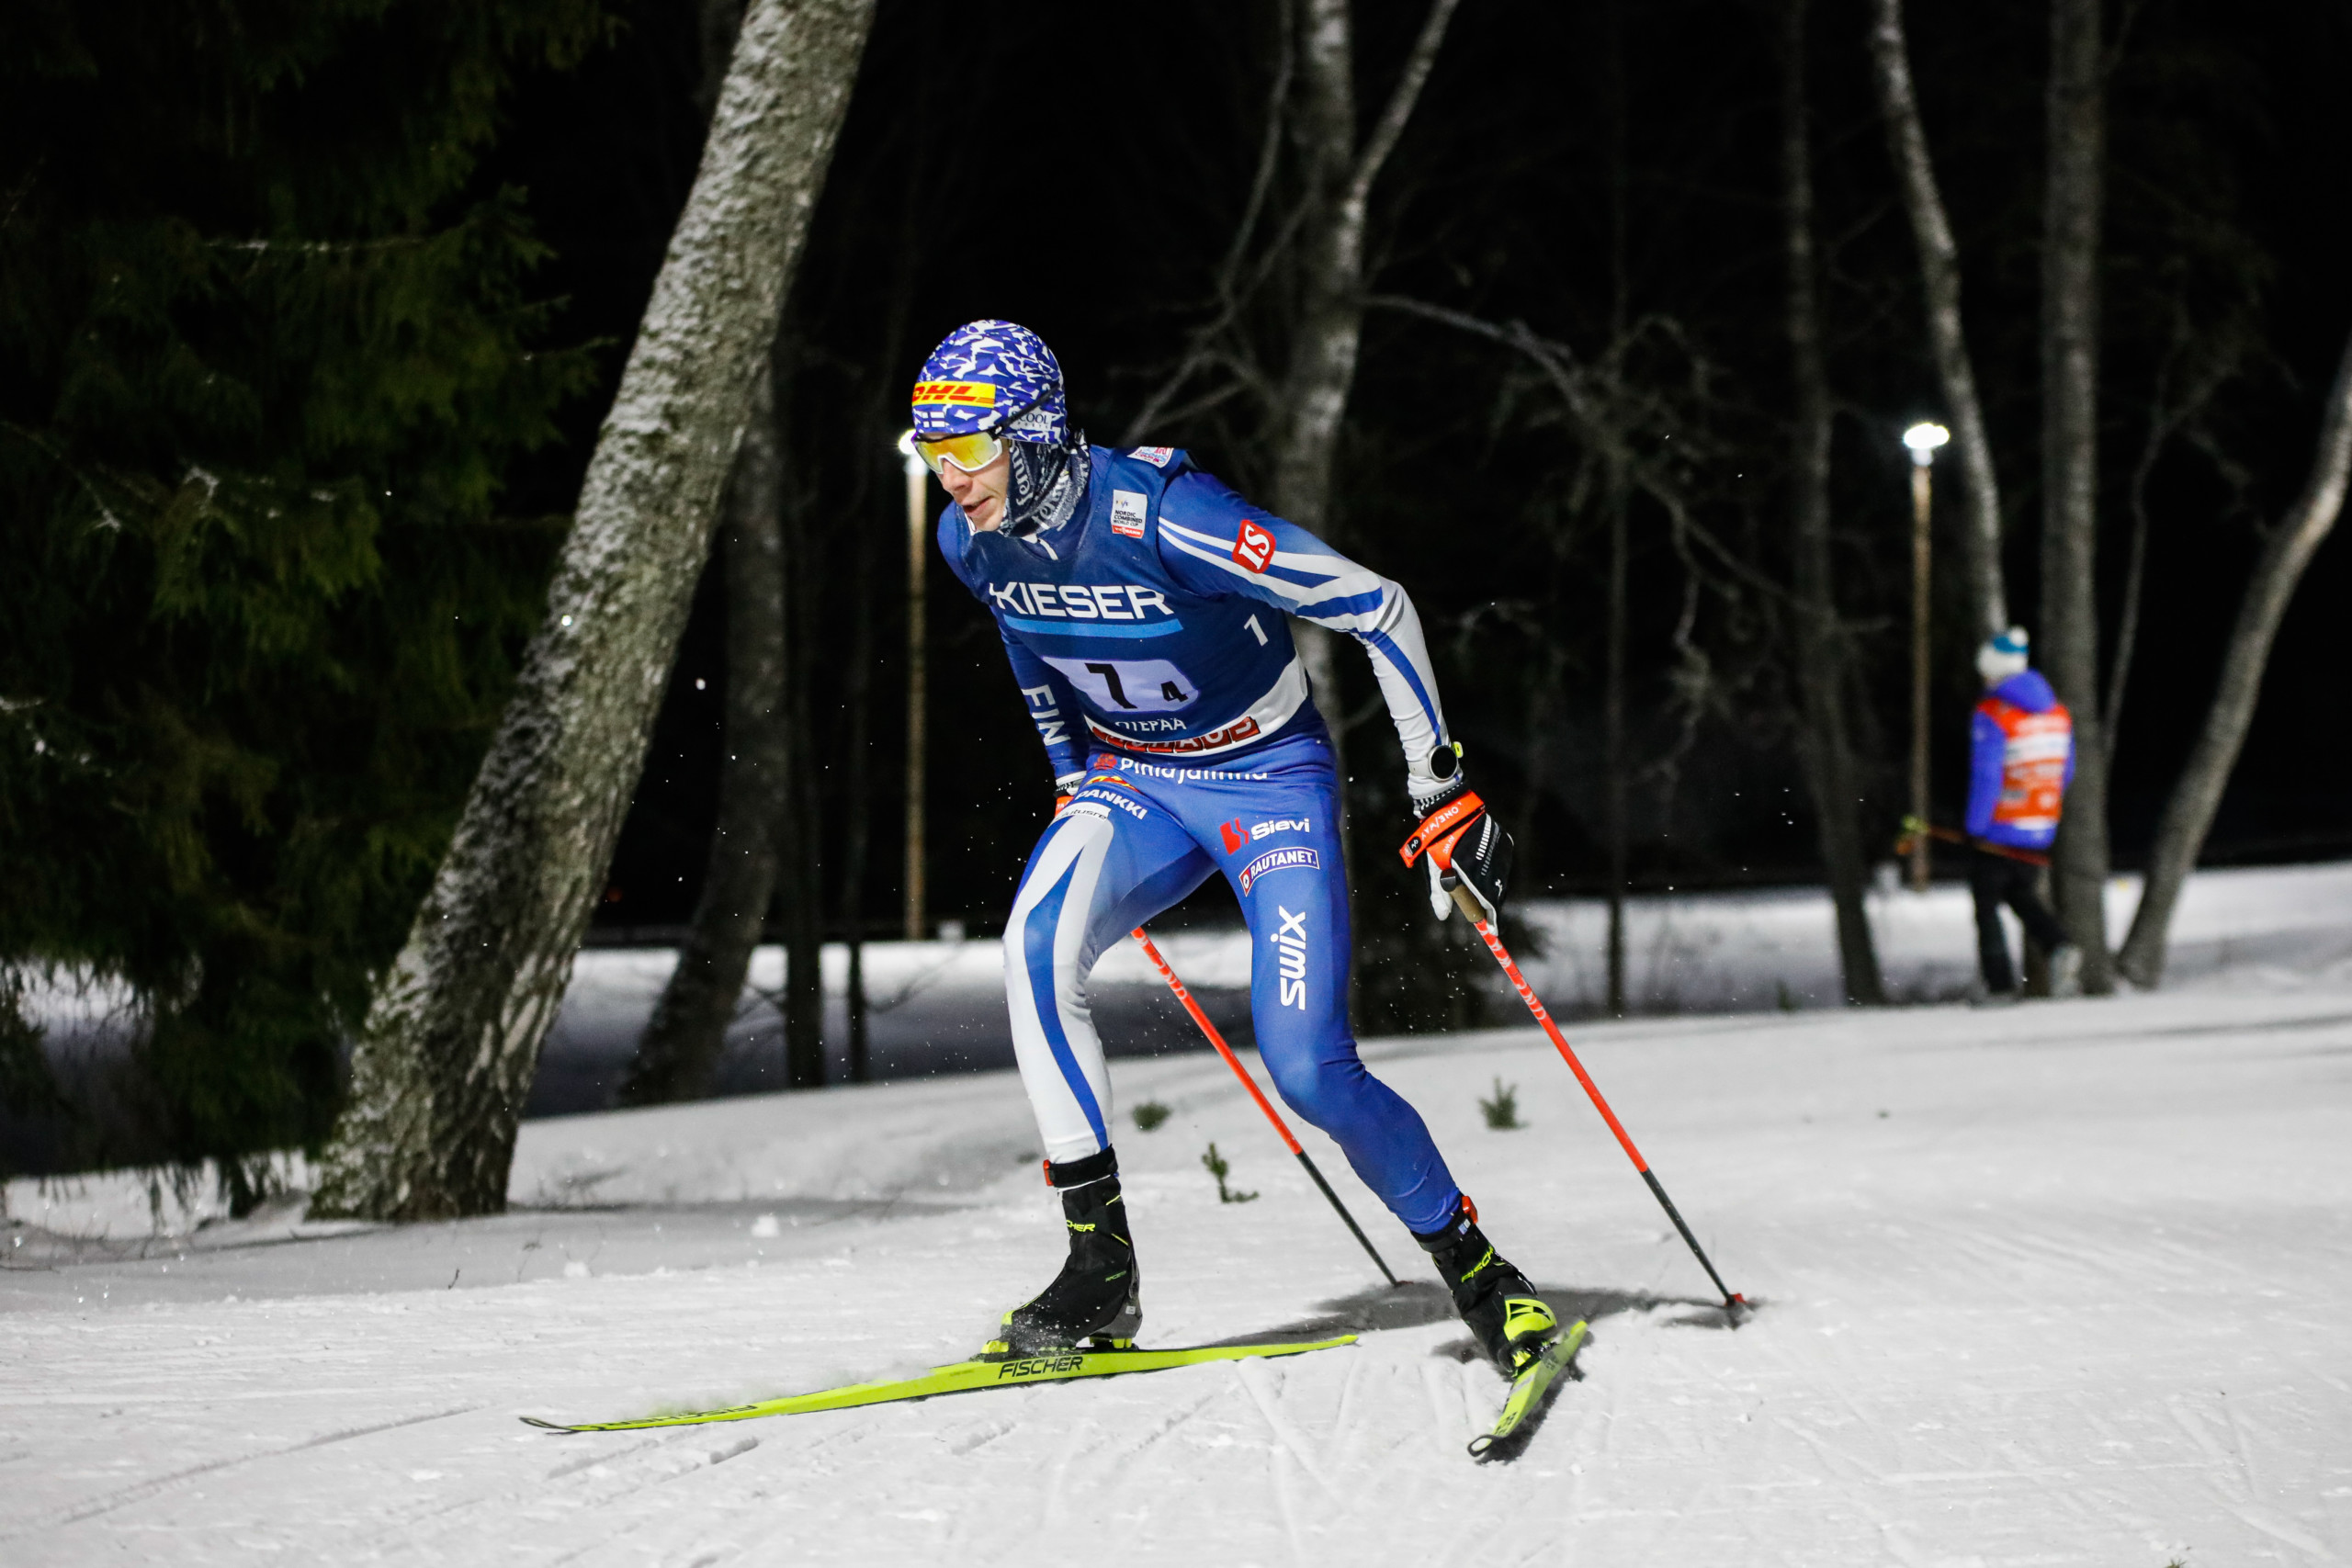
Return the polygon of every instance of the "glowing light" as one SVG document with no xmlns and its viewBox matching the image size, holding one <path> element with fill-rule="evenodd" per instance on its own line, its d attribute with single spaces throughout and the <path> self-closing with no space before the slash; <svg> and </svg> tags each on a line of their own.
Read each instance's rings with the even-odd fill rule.
<svg viewBox="0 0 2352 1568">
<path fill-rule="evenodd" d="M 1910 450 L 1914 463 L 1924 468 L 1932 462 L 1935 450 L 1949 442 L 1950 433 L 1944 426 L 1931 423 L 1921 423 L 1905 431 L 1902 438 L 1905 445 Z"/>
</svg>

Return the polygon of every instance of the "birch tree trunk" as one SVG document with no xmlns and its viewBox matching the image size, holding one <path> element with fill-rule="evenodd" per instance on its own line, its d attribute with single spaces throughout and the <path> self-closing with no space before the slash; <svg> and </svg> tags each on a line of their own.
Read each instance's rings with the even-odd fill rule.
<svg viewBox="0 0 2352 1568">
<path fill-rule="evenodd" d="M 1965 558 L 1979 641 L 2009 626 L 2001 551 L 2002 529 L 1998 481 L 1963 329 L 1959 254 L 1931 160 L 1910 68 L 1902 0 L 1877 0 L 1870 39 L 1878 98 L 1894 167 L 1918 254 L 1930 343 L 1967 502 Z"/>
<path fill-rule="evenodd" d="M 775 886 L 777 840 L 776 801 L 784 783 L 784 565 L 780 514 L 783 463 L 775 392 L 777 377 L 790 373 L 780 342 L 755 379 L 745 434 L 737 452 L 715 566 L 721 578 L 725 607 L 725 716 L 717 814 L 701 890 L 673 970 L 651 1014 L 620 1098 L 642 1105 L 704 1097 L 723 1051 Z M 700 0 L 702 82 L 696 98 L 707 122 L 716 107 L 742 14 L 741 0 Z"/>
<path fill-rule="evenodd" d="M 871 18 L 873 0 L 755 0 L 746 14 L 697 174 L 591 464 L 549 592 L 547 619 L 526 650 L 515 693 L 473 785 L 448 852 L 395 965 L 382 980 L 354 1052 L 350 1100 L 325 1154 L 313 1214 L 405 1221 L 501 1211 L 519 1112 L 609 860 L 664 687 L 749 404 L 846 107 Z"/>
<path fill-rule="evenodd" d="M 1308 0 L 1300 12 L 1299 108 L 1295 127 L 1304 184 L 1298 310 L 1278 414 L 1271 502 L 1277 513 L 1328 539 L 1332 538 L 1331 488 L 1338 437 L 1357 361 L 1362 335 L 1364 240 L 1371 188 L 1413 110 L 1459 0 L 1434 0 L 1403 72 L 1371 136 L 1359 151 L 1357 143 L 1350 0 Z M 1336 638 L 1322 628 L 1304 622 L 1293 625 L 1317 701 L 1337 746 L 1344 748 L 1344 723 L 1335 662 Z"/>
<path fill-rule="evenodd" d="M 1858 781 L 1844 708 L 1843 645 L 1835 601 L 1830 532 L 1830 470 L 1834 416 L 1821 338 L 1805 75 L 1805 37 L 1808 0 L 1788 0 L 1784 14 L 1782 118 L 1783 198 L 1788 272 L 1787 310 L 1795 397 L 1791 485 L 1796 679 L 1800 701 L 1800 749 L 1835 909 L 1847 1000 L 1860 1005 L 1879 1005 L 1884 997 L 1864 902 L 1867 871 L 1859 819 Z"/>
<path fill-rule="evenodd" d="M 787 777 L 784 730 L 786 576 L 781 521 L 783 464 L 776 426 L 771 359 L 754 379 L 746 426 L 730 482 L 719 560 L 725 592 L 725 751 L 718 780 L 718 808 L 700 895 L 676 964 L 646 1027 L 622 1099 L 645 1105 L 704 1097 L 725 1045 L 776 883 L 778 803 Z"/>
<path fill-rule="evenodd" d="M 2113 990 L 2113 971 L 2104 930 L 2103 896 L 2108 874 L 2107 758 L 2100 703 L 2096 590 L 2099 296 L 2098 280 L 2104 170 L 2103 48 L 2100 0 L 2051 0 L 2052 55 L 2046 101 L 2048 146 L 2041 324 L 2043 520 L 2040 665 L 2075 719 L 2075 761 L 2052 866 L 2058 918 L 2083 955 L 2083 989 L 2095 996 Z"/>
<path fill-rule="evenodd" d="M 2250 577 L 2203 728 L 2161 819 L 2141 900 L 2117 964 L 2124 976 L 2142 987 L 2154 987 L 2162 980 L 2169 922 L 2183 885 L 2194 866 L 2254 716 L 2262 679 L 2276 634 L 2306 565 L 2338 521 L 2352 468 L 2352 340 L 2348 338 L 2324 413 L 2312 470 L 2292 509 L 2267 539 Z"/>
</svg>

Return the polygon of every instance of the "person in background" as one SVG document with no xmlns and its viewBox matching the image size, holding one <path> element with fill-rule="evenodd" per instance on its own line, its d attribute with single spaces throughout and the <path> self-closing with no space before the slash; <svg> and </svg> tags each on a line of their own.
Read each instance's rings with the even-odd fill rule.
<svg viewBox="0 0 2352 1568">
<path fill-rule="evenodd" d="M 2072 716 L 2041 674 L 2029 667 L 2028 634 L 2015 626 L 1984 643 L 1975 661 L 1986 693 L 1973 713 L 1971 783 L 1964 827 L 1969 842 L 1969 874 L 1978 932 L 1980 966 L 1988 1001 L 2016 1001 L 2019 988 L 1998 914 L 2003 903 L 2015 912 L 2030 938 L 2049 955 L 2052 995 L 2069 996 L 2078 991 L 2081 954 L 2037 893 L 2036 883 L 2060 824 L 2064 793 L 2075 771 Z"/>
</svg>

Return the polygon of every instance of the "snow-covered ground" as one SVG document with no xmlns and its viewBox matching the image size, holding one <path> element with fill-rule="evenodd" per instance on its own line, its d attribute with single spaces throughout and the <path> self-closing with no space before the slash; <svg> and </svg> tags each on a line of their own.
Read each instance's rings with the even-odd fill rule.
<svg viewBox="0 0 2352 1568">
<path fill-rule="evenodd" d="M 2352 1286 L 2352 976 L 2312 964 L 2230 971 L 2188 990 L 2104 1001 L 1653 1020 L 1577 1031 L 1588 1062 L 1734 1285 L 1762 1304 L 1736 1333 L 1704 1305 L 1704 1280 L 1547 1045 L 1530 1029 L 1374 1044 L 1374 1066 L 1421 1107 L 1499 1241 L 1544 1286 L 1596 1315 L 1581 1370 L 1515 1464 L 1475 1467 L 1462 1450 L 1502 1393 L 1429 1285 L 1389 1292 L 1214 1057 L 1168 1056 L 1114 1063 L 1130 1203 L 1145 1270 L 1148 1342 L 1174 1345 L 1347 1321 L 1365 1331 L 1355 1347 L 1306 1357 L 720 1427 L 567 1438 L 526 1429 L 522 1414 L 593 1418 L 793 1392 L 956 1359 L 1052 1269 L 1061 1244 L 1017 1082 L 1001 1072 L 527 1122 L 504 1217 L 402 1229 L 303 1226 L 294 1207 L 161 1237 L 128 1180 L 87 1182 L 78 1197 L 14 1184 L 0 1303 L 0 1562 L 991 1563 L 2131 1564 L 2330 1563 L 2352 1558 L 2352 1375 L 2340 1304 Z M 1324 1140 L 1309 1145 L 1400 1274 L 1426 1267 Z M 1257 1201 L 1223 1206 L 1199 1156 L 1213 1139 Z M 1523 1130 L 1487 1130 L 1476 1099 L 1516 1084 Z M 1174 1113 L 1149 1134 L 1125 1119 L 1148 1097 Z"/>
</svg>

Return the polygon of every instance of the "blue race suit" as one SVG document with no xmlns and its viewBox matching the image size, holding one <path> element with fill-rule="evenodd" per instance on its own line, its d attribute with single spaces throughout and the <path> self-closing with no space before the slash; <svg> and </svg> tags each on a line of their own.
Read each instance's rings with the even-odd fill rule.
<svg viewBox="0 0 2352 1568">
<path fill-rule="evenodd" d="M 938 543 L 959 581 L 995 615 L 1024 704 L 1070 802 L 1033 850 L 1003 939 L 1015 1052 L 1050 1160 L 1073 1161 L 1109 1146 L 1112 1106 L 1107 1072 L 1085 999 L 1085 980 L 1102 951 L 1222 870 L 1238 897 L 1252 940 L 1252 1013 L 1261 1056 L 1284 1101 L 1339 1143 L 1356 1172 L 1410 1230 L 1432 1233 L 1453 1217 L 1459 1190 L 1416 1111 L 1362 1066 L 1345 1013 L 1351 942 L 1333 756 L 1285 618 L 1294 615 L 1354 636 L 1368 649 L 1403 746 L 1416 795 L 1439 788 L 1428 759 L 1448 739 L 1418 619 L 1403 589 L 1347 559 L 1299 527 L 1254 509 L 1174 448 L 1091 449 L 1089 491 L 1069 523 L 1023 540 L 973 528 L 955 505 L 941 515 Z"/>
</svg>

